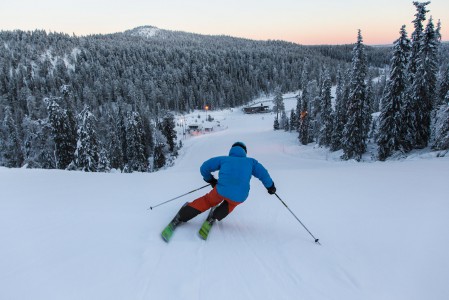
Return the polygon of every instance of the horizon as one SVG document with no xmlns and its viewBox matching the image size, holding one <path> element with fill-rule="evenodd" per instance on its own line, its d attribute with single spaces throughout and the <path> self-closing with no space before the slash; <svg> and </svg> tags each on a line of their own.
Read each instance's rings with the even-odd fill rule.
<svg viewBox="0 0 449 300">
<path fill-rule="evenodd" d="M 295 42 L 283 40 L 273 39 L 261 40 L 244 37 L 231 36 L 226 34 L 207 34 L 194 32 L 190 32 L 182 30 L 172 30 L 161 28 L 151 25 L 143 25 L 121 31 L 108 33 L 91 33 L 83 35 L 74 35 L 77 37 L 85 37 L 93 35 L 107 35 L 112 34 L 123 33 L 127 31 L 148 27 L 155 28 L 159 30 L 163 30 L 175 32 L 182 32 L 191 34 L 195 34 L 209 36 L 227 36 L 232 38 L 243 39 L 247 39 L 251 40 L 264 42 L 269 41 L 276 41 L 289 42 L 300 45 L 305 46 L 338 46 L 351 45 L 356 43 L 356 41 L 345 43 L 340 43 L 332 44 L 328 43 L 316 44 L 300 44 Z M 61 32 L 42 29 L 37 28 L 30 30 L 16 29 L 12 29 L 8 31 L 18 31 L 31 32 L 35 30 L 44 30 L 48 34 L 52 33 L 61 34 L 65 34 L 72 35 L 66 32 Z M 364 43 L 365 45 L 375 47 L 379 47 L 386 46 L 386 47 L 394 45 L 394 41 L 390 43 L 378 44 L 370 44 Z M 444 44 L 449 43 L 449 40 L 440 40 Z"/>
<path fill-rule="evenodd" d="M 99 0 L 94 3 L 82 0 L 76 2 L 64 0 L 60 1 L 52 0 L 42 1 L 38 3 L 30 0 L 24 0 L 20 3 L 12 2 L 4 3 L 0 12 L 0 30 L 21 30 L 25 31 L 42 30 L 79 36 L 117 33 L 143 26 L 151 26 L 172 31 L 180 31 L 204 35 L 222 35 L 261 41 L 278 40 L 304 45 L 335 45 L 354 44 L 357 39 L 357 30 L 361 30 L 365 45 L 391 45 L 399 36 L 399 31 L 402 25 L 406 25 L 409 36 L 414 30 L 412 22 L 416 11 L 412 1 L 406 0 L 394 1 L 380 0 L 373 3 L 362 3 L 352 0 L 343 0 L 336 3 L 330 0 L 324 0 L 317 4 L 304 1 L 280 0 L 275 4 L 265 0 L 261 1 L 249 0 L 242 3 L 232 0 L 225 3 L 201 0 L 185 3 L 180 0 L 174 0 L 169 3 L 135 0 L 111 3 L 104 0 Z M 427 7 L 429 11 L 424 26 L 432 15 L 435 26 L 440 19 L 442 41 L 449 41 L 449 1 L 433 0 Z"/>
</svg>

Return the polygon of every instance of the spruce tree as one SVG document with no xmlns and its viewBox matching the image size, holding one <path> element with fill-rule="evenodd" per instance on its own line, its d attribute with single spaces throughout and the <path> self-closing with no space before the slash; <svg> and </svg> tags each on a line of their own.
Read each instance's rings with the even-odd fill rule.
<svg viewBox="0 0 449 300">
<path fill-rule="evenodd" d="M 432 149 L 437 150 L 449 150 L 449 105 L 441 105 L 439 109 L 436 113 L 435 124 L 435 140 L 432 146 Z M 446 96 L 446 100 L 449 104 L 449 91 Z"/>
<path fill-rule="evenodd" d="M 24 133 L 23 143 L 24 161 L 28 168 L 33 168 L 54 169 L 56 165 L 56 162 L 54 158 L 54 144 L 51 139 L 51 128 L 46 119 L 33 120 L 27 115 L 22 122 L 22 125 Z"/>
<path fill-rule="evenodd" d="M 176 140 L 177 138 L 175 127 L 176 127 L 173 114 L 169 113 L 165 113 L 164 118 L 163 116 L 162 122 L 159 123 L 159 129 L 166 138 L 166 139 L 169 149 L 170 152 L 174 152 L 176 144 Z"/>
<path fill-rule="evenodd" d="M 426 2 L 420 2 L 414 1 L 413 4 L 415 6 L 416 10 L 415 18 L 412 23 L 414 24 L 414 30 L 411 36 L 411 48 L 409 60 L 408 65 L 408 73 L 412 82 L 417 71 L 418 65 L 417 67 L 418 58 L 420 54 L 421 50 L 421 43 L 423 35 L 424 30 L 423 23 L 426 19 L 426 14 L 429 10 L 426 10 L 426 6 L 431 3 L 430 1 Z"/>
<path fill-rule="evenodd" d="M 287 132 L 291 130 L 290 121 L 290 120 L 287 116 L 285 110 L 283 113 L 283 116 L 285 116 L 285 122 L 284 131 Z"/>
<path fill-rule="evenodd" d="M 280 88 L 278 86 L 275 91 L 275 96 L 273 100 L 273 112 L 276 113 L 276 116 L 279 121 L 279 114 L 283 112 L 281 111 L 284 111 L 285 107 L 284 105 L 283 96 Z"/>
<path fill-rule="evenodd" d="M 395 42 L 393 56 L 391 60 L 390 75 L 388 82 L 386 95 L 382 102 L 381 113 L 379 119 L 378 154 L 379 159 L 383 161 L 395 151 L 400 151 L 404 152 L 409 146 L 405 135 L 404 120 L 404 115 L 403 111 L 407 88 L 407 66 L 410 49 L 410 40 L 408 39 L 405 24 L 400 31 L 400 36 Z"/>
<path fill-rule="evenodd" d="M 103 148 L 102 147 L 99 153 L 99 158 L 97 167 L 97 171 L 100 172 L 109 172 L 111 169 L 110 161 L 108 157 L 107 151 Z"/>
<path fill-rule="evenodd" d="M 300 130 L 300 120 L 301 108 L 302 96 L 304 95 L 305 89 L 302 92 L 302 94 L 298 94 L 296 98 L 297 98 L 296 108 L 295 109 L 296 111 L 295 116 L 296 116 L 294 124 L 296 125 L 295 129 L 299 134 Z"/>
<path fill-rule="evenodd" d="M 302 97 L 301 106 L 301 111 L 299 115 L 299 139 L 301 144 L 306 145 L 309 143 L 309 126 L 308 107 L 308 103 L 309 101 L 307 97 L 307 88 L 303 93 Z"/>
<path fill-rule="evenodd" d="M 77 146 L 74 157 L 73 165 L 75 169 L 80 170 L 87 172 L 96 172 L 98 167 L 99 161 L 99 150 L 98 141 L 95 122 L 96 120 L 92 113 L 89 111 L 89 107 L 86 105 L 82 112 L 78 115 Z"/>
<path fill-rule="evenodd" d="M 347 117 L 347 108 L 346 110 L 347 99 L 345 91 L 347 90 L 344 77 L 341 73 L 341 70 L 338 70 L 337 77 L 336 97 L 335 102 L 335 110 L 333 114 L 333 129 L 331 147 L 330 146 L 331 151 L 336 151 L 342 148 L 342 142 L 343 130 L 346 123 Z"/>
<path fill-rule="evenodd" d="M 366 99 L 364 103 L 363 113 L 362 114 L 364 122 L 363 125 L 364 125 L 364 129 L 363 133 L 367 141 L 371 136 L 371 134 L 374 134 L 373 130 L 373 116 L 372 118 L 374 100 L 373 85 L 373 78 L 369 77 L 367 81 L 366 92 Z"/>
<path fill-rule="evenodd" d="M 162 168 L 166 165 L 167 160 L 168 150 L 166 138 L 162 132 L 157 128 L 155 129 L 153 138 L 154 140 L 153 161 L 153 170 L 158 170 Z"/>
<path fill-rule="evenodd" d="M 153 166 L 155 170 L 158 170 L 165 166 L 166 161 L 166 157 L 164 152 L 165 144 L 163 143 L 156 143 L 154 151 L 154 155 Z"/>
<path fill-rule="evenodd" d="M 106 139 L 104 143 L 105 150 L 108 155 L 109 164 L 111 168 L 118 169 L 120 170 L 124 168 L 124 160 L 123 145 L 121 137 L 121 131 L 120 120 L 115 119 L 120 117 L 117 113 L 117 115 L 110 113 L 107 118 L 107 123 L 108 129 L 106 133 Z"/>
<path fill-rule="evenodd" d="M 331 90 L 332 86 L 330 76 L 328 71 L 326 70 L 324 77 L 323 85 L 323 89 L 321 95 L 321 101 L 320 105 L 321 111 L 321 122 L 319 137 L 319 145 L 327 147 L 331 145 L 332 139 L 333 124 L 332 111 L 332 106 L 331 99 L 332 101 Z"/>
<path fill-rule="evenodd" d="M 303 64 L 302 69 L 300 80 L 300 89 L 305 90 L 307 86 L 309 81 L 309 74 L 308 70 L 309 66 L 309 61 L 307 60 L 305 60 Z"/>
<path fill-rule="evenodd" d="M 44 101 L 47 105 L 48 117 L 49 122 L 52 128 L 52 137 L 55 145 L 55 149 L 57 168 L 62 169 L 66 169 L 73 160 L 76 147 L 76 123 L 73 114 L 70 110 L 61 108 L 57 102 L 61 98 L 45 98 Z"/>
<path fill-rule="evenodd" d="M 280 124 L 278 118 L 278 116 L 275 116 L 274 122 L 273 125 L 273 129 L 275 130 L 279 130 L 280 128 Z"/>
<path fill-rule="evenodd" d="M 288 130 L 289 124 L 288 125 L 288 120 L 285 110 L 282 110 L 281 115 L 281 117 L 279 125 L 280 129 Z"/>
<path fill-rule="evenodd" d="M 298 118 L 296 114 L 294 109 L 291 109 L 290 116 L 289 127 L 289 131 L 296 131 L 298 122 Z"/>
<path fill-rule="evenodd" d="M 126 137 L 126 156 L 127 160 L 125 168 L 125 172 L 132 172 L 134 171 L 143 172 L 147 171 L 147 158 L 145 155 L 145 149 L 143 141 L 143 128 L 141 119 L 140 115 L 136 112 L 129 112 L 126 119 L 125 123 Z"/>
<path fill-rule="evenodd" d="M 449 65 L 444 69 L 446 70 L 442 73 L 440 82 L 438 94 L 438 98 L 437 105 L 445 104 L 445 98 L 447 94 L 449 91 Z"/>
<path fill-rule="evenodd" d="M 0 150 L 1 160 L 5 166 L 10 167 L 21 167 L 23 163 L 24 159 L 23 154 L 21 147 L 21 142 L 20 137 L 18 131 L 18 127 L 13 117 L 11 109 L 8 105 L 5 109 L 2 125 L 3 130 L 0 133 Z"/>
<path fill-rule="evenodd" d="M 417 71 L 413 79 L 411 99 L 414 110 L 413 111 L 415 115 L 414 121 L 415 121 L 414 147 L 419 149 L 427 147 L 430 137 L 431 114 L 436 94 L 436 88 L 438 67 L 437 63 L 438 57 L 438 48 L 439 44 L 434 29 L 432 18 L 431 17 L 425 31 L 421 39 L 421 46 L 416 64 L 417 66 Z"/>
<path fill-rule="evenodd" d="M 406 133 L 405 134 L 410 145 L 411 145 L 409 149 L 405 149 L 408 151 L 415 147 L 424 147 L 422 146 L 428 142 L 425 142 L 427 129 L 420 130 L 421 127 L 426 125 L 422 124 L 424 115 L 424 101 L 420 101 L 421 97 L 425 97 L 425 81 L 423 76 L 424 68 L 423 64 L 422 51 L 424 31 L 423 23 L 426 19 L 426 13 L 429 11 L 425 8 L 431 2 L 413 2 L 413 3 L 417 11 L 413 22 L 414 26 L 414 30 L 411 36 L 411 45 L 410 56 L 408 60 L 408 65 L 407 69 L 409 78 L 409 85 L 406 102 L 404 106 L 404 121 Z"/>
<path fill-rule="evenodd" d="M 365 120 L 364 118 L 366 106 L 366 86 L 365 81 L 367 73 L 366 59 L 364 46 L 361 32 L 359 29 L 358 34 L 357 42 L 353 50 L 352 66 L 350 87 L 350 91 L 348 100 L 347 111 L 348 120 L 343 131 L 343 159 L 354 159 L 358 161 L 360 160 L 362 155 L 366 150 Z"/>
</svg>

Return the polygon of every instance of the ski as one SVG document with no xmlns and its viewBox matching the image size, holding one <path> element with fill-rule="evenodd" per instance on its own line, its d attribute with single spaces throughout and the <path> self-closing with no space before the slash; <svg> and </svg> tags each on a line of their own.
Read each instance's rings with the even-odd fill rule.
<svg viewBox="0 0 449 300">
<path fill-rule="evenodd" d="M 178 218 L 178 213 L 169 224 L 165 227 L 161 233 L 161 236 L 163 240 L 167 243 L 169 242 L 173 235 L 176 228 L 182 223 Z M 211 208 L 206 219 L 203 223 L 199 231 L 199 235 L 203 240 L 207 240 L 208 236 L 209 233 L 216 219 L 212 219 L 212 215 L 216 207 L 212 207 L 214 208 Z"/>
<path fill-rule="evenodd" d="M 179 211 L 176 215 L 170 222 L 163 230 L 161 233 L 161 236 L 164 241 L 168 243 L 170 240 L 174 232 L 178 225 L 182 223 L 178 218 L 179 216 Z M 187 201 L 183 206 L 183 207 L 187 205 L 188 203 Z"/>
<path fill-rule="evenodd" d="M 215 222 L 215 219 L 212 219 L 212 215 L 215 209 L 215 207 L 214 207 L 210 209 L 208 216 L 204 222 L 203 223 L 199 231 L 199 233 L 200 237 L 204 240 L 207 240 L 209 233 L 212 227 Z"/>
<path fill-rule="evenodd" d="M 175 230 L 180 223 L 178 219 L 177 221 L 177 215 L 163 230 L 161 233 L 161 236 L 165 242 L 169 242 Z"/>
</svg>

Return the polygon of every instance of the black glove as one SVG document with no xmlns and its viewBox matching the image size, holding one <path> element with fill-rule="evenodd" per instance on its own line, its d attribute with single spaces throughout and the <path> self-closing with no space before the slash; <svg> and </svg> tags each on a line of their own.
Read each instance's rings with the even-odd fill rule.
<svg viewBox="0 0 449 300">
<path fill-rule="evenodd" d="M 214 177 L 211 178 L 213 179 L 207 180 L 205 181 L 210 184 L 212 187 L 213 188 L 215 187 L 218 182 L 218 180 Z"/>
<path fill-rule="evenodd" d="M 272 185 L 272 186 L 268 188 L 267 189 L 268 193 L 271 195 L 275 194 L 276 192 L 276 188 L 274 184 L 274 181 Z"/>
</svg>

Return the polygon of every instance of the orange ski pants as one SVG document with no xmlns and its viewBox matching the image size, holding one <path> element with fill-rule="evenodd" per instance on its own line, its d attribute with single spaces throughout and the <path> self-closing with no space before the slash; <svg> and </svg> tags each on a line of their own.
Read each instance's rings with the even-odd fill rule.
<svg viewBox="0 0 449 300">
<path fill-rule="evenodd" d="M 190 206 L 202 212 L 206 211 L 212 207 L 216 206 L 222 202 L 222 201 L 226 201 L 228 204 L 228 214 L 233 211 L 233 209 L 238 205 L 242 203 L 240 202 L 236 202 L 227 198 L 224 197 L 219 194 L 218 193 L 216 187 L 214 187 L 210 192 L 201 197 L 200 197 L 193 201 L 188 204 Z"/>
</svg>

